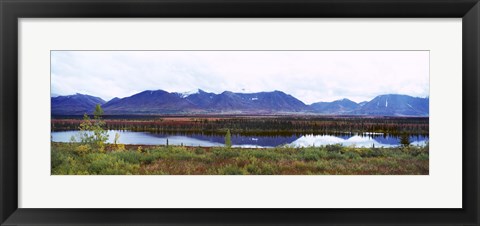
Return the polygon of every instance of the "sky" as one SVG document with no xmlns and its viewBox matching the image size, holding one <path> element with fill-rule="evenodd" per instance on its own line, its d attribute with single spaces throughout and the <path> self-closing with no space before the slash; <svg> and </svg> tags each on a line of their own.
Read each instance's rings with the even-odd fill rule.
<svg viewBox="0 0 480 226">
<path fill-rule="evenodd" d="M 51 51 L 51 95 L 70 95 L 78 93 L 100 97 L 107 101 L 115 97 L 127 97 L 145 90 L 164 90 L 170 92 L 192 92 L 201 89 L 207 92 L 219 93 L 226 91 L 246 93 L 279 90 L 291 95 L 307 104 L 325 101 L 331 101 L 347 98 L 356 102 L 368 101 L 379 95 L 386 94 L 403 94 L 418 97 L 429 97 L 429 51 L 424 51 Z"/>
</svg>

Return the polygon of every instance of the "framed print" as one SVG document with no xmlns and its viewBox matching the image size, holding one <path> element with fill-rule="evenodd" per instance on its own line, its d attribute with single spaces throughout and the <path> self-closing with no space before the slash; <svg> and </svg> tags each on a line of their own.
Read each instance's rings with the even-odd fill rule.
<svg viewBox="0 0 480 226">
<path fill-rule="evenodd" d="M 165 175 L 376 175 L 429 175 L 429 119 L 429 51 L 194 51 L 53 51 L 51 57 L 51 175 Z M 114 65 L 123 65 L 131 70 L 127 74 L 135 74 L 136 86 L 129 75 L 111 71 Z M 348 71 L 343 71 L 335 65 L 347 64 Z M 359 80 L 353 80 L 349 71 L 355 71 Z M 82 72 L 87 68 L 95 68 L 96 72 Z M 109 90 L 103 85 L 109 83 L 115 90 Z M 80 90 L 88 90 L 93 93 L 79 94 Z M 357 92 L 343 93 L 343 89 L 352 90 Z M 373 98 L 365 93 L 374 93 Z M 411 95 L 395 93 L 405 92 Z M 316 98 L 328 98 L 320 101 Z"/>
<path fill-rule="evenodd" d="M 480 7 L 477 1 L 335 1 L 260 1 L 256 2 L 216 1 L 39 1 L 2 1 L 1 120 L 1 186 L 0 215 L 1 225 L 99 225 L 230 224 L 399 225 L 430 224 L 479 225 L 478 84 Z"/>
</svg>

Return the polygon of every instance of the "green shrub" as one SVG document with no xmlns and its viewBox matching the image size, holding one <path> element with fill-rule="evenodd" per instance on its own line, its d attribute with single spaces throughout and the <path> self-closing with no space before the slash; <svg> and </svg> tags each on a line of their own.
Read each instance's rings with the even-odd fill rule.
<svg viewBox="0 0 480 226">
<path fill-rule="evenodd" d="M 244 171 L 236 166 L 232 165 L 228 165 L 222 168 L 221 167 L 219 174 L 226 175 L 241 175 L 245 174 Z"/>
<path fill-rule="evenodd" d="M 327 158 L 330 159 L 346 159 L 347 157 L 347 156 L 339 152 L 329 152 Z"/>
<path fill-rule="evenodd" d="M 329 152 L 341 152 L 344 147 L 340 144 L 334 144 L 332 145 L 325 145 L 324 148 Z"/>
<path fill-rule="evenodd" d="M 107 169 L 112 167 L 113 163 L 116 162 L 116 159 L 111 157 L 107 155 L 101 154 L 92 154 L 91 156 L 92 160 L 88 166 L 88 171 L 92 174 L 101 174 L 103 170 Z"/>
<path fill-rule="evenodd" d="M 377 148 L 370 149 L 368 148 L 363 148 L 357 151 L 357 153 L 362 157 L 377 157 L 384 156 L 384 154 L 381 149 Z"/>
<path fill-rule="evenodd" d="M 314 163 L 315 170 L 320 171 L 326 170 L 328 167 L 328 165 L 326 161 L 325 160 L 321 160 Z"/>
<path fill-rule="evenodd" d="M 139 153 L 131 151 L 126 151 L 128 152 L 119 152 L 109 154 L 111 155 L 117 159 L 122 160 L 128 163 L 137 164 L 141 162 L 142 155 Z"/>
<path fill-rule="evenodd" d="M 138 169 L 141 167 L 137 164 L 128 164 L 121 160 L 114 161 L 110 168 L 107 168 L 103 170 L 101 174 L 108 175 L 130 175 L 136 173 L 134 172 L 138 172 Z"/>
<path fill-rule="evenodd" d="M 243 153 L 242 154 L 253 157 L 266 160 L 277 160 L 283 157 L 277 153 L 267 150 L 249 150 L 247 151 L 242 151 Z"/>
<path fill-rule="evenodd" d="M 427 153 L 422 153 L 420 154 L 416 157 L 420 160 L 429 160 L 429 154 Z"/>
<path fill-rule="evenodd" d="M 81 145 L 80 145 L 75 148 L 75 152 L 80 155 L 84 155 L 88 153 L 88 151 L 89 153 L 91 149 L 89 145 L 85 144 Z"/>
<path fill-rule="evenodd" d="M 255 175 L 271 175 L 275 174 L 278 169 L 278 167 L 277 165 L 266 162 L 260 163 L 262 162 L 252 161 L 251 163 L 246 165 L 244 168 L 248 173 L 248 174 Z"/>
<path fill-rule="evenodd" d="M 195 150 L 195 154 L 202 155 L 200 154 L 205 154 L 205 150 L 204 149 L 199 147 L 200 148 L 196 148 Z"/>
<path fill-rule="evenodd" d="M 239 153 L 235 151 L 231 151 L 223 149 L 217 149 L 217 148 L 212 150 L 213 155 L 217 158 L 224 159 L 232 158 L 237 157 L 240 155 Z"/>
<path fill-rule="evenodd" d="M 315 148 L 303 148 L 298 154 L 299 160 L 312 161 L 316 161 L 327 157 L 328 153 L 327 153 L 323 150 Z"/>
<path fill-rule="evenodd" d="M 60 167 L 60 166 L 66 162 L 66 157 L 69 155 L 66 155 L 59 151 L 53 150 L 52 149 L 51 156 L 51 167 L 52 169 L 56 169 Z"/>
<path fill-rule="evenodd" d="M 361 158 L 360 154 L 356 153 L 357 152 L 349 151 L 351 152 L 346 152 L 343 154 L 347 157 L 345 158 L 354 159 L 359 159 Z"/>
</svg>

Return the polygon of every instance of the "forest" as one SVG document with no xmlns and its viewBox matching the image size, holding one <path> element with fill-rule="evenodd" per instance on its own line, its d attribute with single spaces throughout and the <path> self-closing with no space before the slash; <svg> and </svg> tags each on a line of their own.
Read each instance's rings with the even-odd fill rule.
<svg viewBox="0 0 480 226">
<path fill-rule="evenodd" d="M 316 116 L 303 116 L 299 117 L 285 116 L 243 116 L 231 117 L 227 116 L 181 117 L 163 117 L 155 116 L 132 118 L 130 117 L 122 118 L 116 115 L 113 119 L 106 116 L 104 120 L 105 124 L 105 129 L 112 130 L 122 130 L 148 132 L 187 132 L 216 133 L 223 134 L 228 130 L 235 134 L 288 134 L 301 133 L 324 134 L 349 133 L 383 133 L 393 135 L 409 134 L 412 135 L 428 135 L 429 131 L 429 118 L 425 117 L 336 117 L 326 116 L 322 117 Z M 77 130 L 83 119 L 73 118 L 53 118 L 51 124 L 52 131 L 73 130 Z"/>
</svg>

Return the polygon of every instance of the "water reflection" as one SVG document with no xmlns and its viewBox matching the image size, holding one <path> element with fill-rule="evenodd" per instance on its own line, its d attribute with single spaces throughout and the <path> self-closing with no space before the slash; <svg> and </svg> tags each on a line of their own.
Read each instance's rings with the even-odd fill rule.
<svg viewBox="0 0 480 226">
<path fill-rule="evenodd" d="M 393 147 L 399 145 L 399 137 L 375 134 L 345 135 L 315 135 L 309 134 L 301 135 L 279 136 L 237 135 L 233 134 L 231 138 L 234 147 L 274 147 L 282 145 L 288 145 L 297 147 L 314 146 L 318 146 L 330 144 L 341 144 L 345 146 L 368 147 Z M 108 130 L 109 138 L 107 142 L 112 143 L 116 133 L 120 133 L 119 143 L 128 144 L 159 145 L 165 145 L 168 139 L 169 144 L 174 145 L 197 146 L 213 147 L 214 146 L 224 146 L 224 136 L 220 135 L 190 134 L 165 134 L 142 132 L 120 131 Z M 72 136 L 77 136 L 79 131 L 61 131 L 57 132 L 52 132 L 52 141 L 59 142 L 70 142 Z M 411 145 L 425 145 L 428 140 L 428 136 L 410 136 Z"/>
<path fill-rule="evenodd" d="M 316 146 L 331 144 L 341 144 L 345 146 L 366 147 L 392 147 L 399 146 L 400 141 L 398 137 L 389 136 L 385 137 L 381 136 L 364 136 L 356 135 L 348 137 L 340 137 L 327 135 L 319 136 L 310 135 L 306 135 L 296 140 L 291 144 L 294 146 L 298 146 L 302 147 L 315 145 Z M 427 143 L 427 138 L 420 139 L 415 136 L 411 136 L 410 139 L 412 145 L 418 145 L 423 146 Z"/>
</svg>

